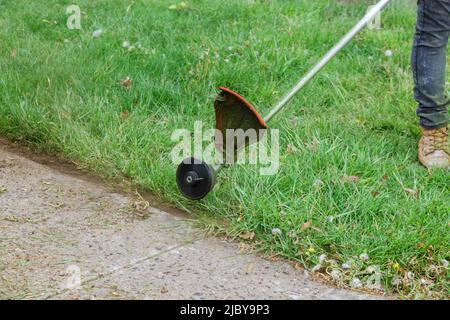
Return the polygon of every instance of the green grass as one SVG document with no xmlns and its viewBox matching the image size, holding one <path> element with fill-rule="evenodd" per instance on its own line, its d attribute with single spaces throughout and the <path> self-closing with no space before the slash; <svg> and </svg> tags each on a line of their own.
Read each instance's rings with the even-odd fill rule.
<svg viewBox="0 0 450 320">
<path fill-rule="evenodd" d="M 249 231 L 255 232 L 254 245 L 296 261 L 308 268 L 315 265 L 320 255 L 325 254 L 339 264 L 353 260 L 351 270 L 344 270 L 343 286 L 356 276 L 364 280 L 368 275 L 363 273 L 368 265 L 377 265 L 381 270 L 384 290 L 412 298 L 431 297 L 442 298 L 448 295 L 448 274 L 441 261 L 449 257 L 450 178 L 448 171 L 436 170 L 430 173 L 417 163 L 416 150 L 419 131 L 415 115 L 409 57 L 415 19 L 414 9 L 391 6 L 383 15 L 384 28 L 380 31 L 365 31 L 295 98 L 289 108 L 270 123 L 271 127 L 281 129 L 281 168 L 277 176 L 259 177 L 257 167 L 245 165 L 231 167 L 221 172 L 218 186 L 204 201 L 188 202 L 178 193 L 175 182 L 175 165 L 170 162 L 171 134 L 175 128 L 193 129 L 194 121 L 199 119 L 212 128 L 214 121 L 212 102 L 219 85 L 228 86 L 254 103 L 263 114 L 327 49 L 357 21 L 366 8 L 361 4 L 327 0 L 295 1 L 189 0 L 187 9 L 168 10 L 177 1 L 149 0 L 76 0 L 82 11 L 82 30 L 67 30 L 65 8 L 74 1 L 50 0 L 20 1 L 0 0 L 0 134 L 32 145 L 41 150 L 68 158 L 98 174 L 111 178 L 125 176 L 137 185 L 147 188 L 160 198 L 187 210 L 209 224 L 218 225 L 213 221 L 227 221 L 226 231 L 233 236 Z M 130 53 L 121 46 L 124 39 L 143 47 Z M 133 79 L 132 90 L 125 90 L 119 82 L 128 76 Z M 342 177 L 360 176 L 358 183 L 344 183 Z M 97 27 L 105 30 L 101 38 L 93 39 L 92 33 Z M 300 232 L 301 225 L 311 220 L 313 227 Z M 370 260 L 362 263 L 358 256 L 367 252 Z M 272 235 L 272 228 L 280 228 L 281 235 Z M 399 285 L 391 285 L 396 276 L 402 279 Z M 393 57 L 387 58 L 383 52 L 393 50 Z M 421 286 L 420 279 L 433 281 Z"/>
</svg>

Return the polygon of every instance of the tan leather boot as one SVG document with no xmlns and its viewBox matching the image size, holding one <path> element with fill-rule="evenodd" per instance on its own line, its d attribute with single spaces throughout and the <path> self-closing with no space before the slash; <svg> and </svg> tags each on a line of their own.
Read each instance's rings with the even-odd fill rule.
<svg viewBox="0 0 450 320">
<path fill-rule="evenodd" d="M 421 133 L 421 138 L 419 143 L 418 150 L 419 160 L 421 164 L 428 168 L 450 168 L 450 152 L 448 132 L 448 127 L 443 127 L 445 128 L 427 130 L 427 129 L 422 128 Z"/>
</svg>

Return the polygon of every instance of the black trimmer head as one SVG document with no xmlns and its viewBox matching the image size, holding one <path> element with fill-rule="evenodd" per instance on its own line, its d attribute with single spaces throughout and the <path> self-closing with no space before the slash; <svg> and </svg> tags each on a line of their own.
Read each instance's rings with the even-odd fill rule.
<svg viewBox="0 0 450 320">
<path fill-rule="evenodd" d="M 203 198 L 211 191 L 215 184 L 215 170 L 203 161 L 191 157 L 185 159 L 178 167 L 176 175 L 177 184 L 180 191 L 186 198 L 193 200 L 199 200 Z"/>
</svg>

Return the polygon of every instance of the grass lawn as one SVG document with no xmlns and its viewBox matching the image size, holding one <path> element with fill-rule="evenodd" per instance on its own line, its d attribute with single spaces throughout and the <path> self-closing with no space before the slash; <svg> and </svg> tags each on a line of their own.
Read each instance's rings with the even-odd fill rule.
<svg viewBox="0 0 450 320">
<path fill-rule="evenodd" d="M 380 269 L 383 290 L 407 297 L 448 297 L 448 272 L 444 264 L 449 258 L 450 173 L 442 170 L 427 171 L 417 163 L 416 154 L 419 131 L 415 114 L 409 56 L 415 20 L 415 8 L 393 5 L 383 15 L 383 30 L 365 31 L 295 98 L 288 109 L 275 118 L 270 127 L 280 129 L 281 149 L 281 168 L 276 176 L 259 176 L 256 166 L 238 165 L 221 171 L 218 185 L 210 195 L 200 202 L 186 201 L 178 192 L 175 181 L 176 166 L 170 162 L 170 153 L 175 144 L 171 139 L 172 130 L 179 128 L 193 129 L 194 121 L 201 120 L 211 128 L 214 124 L 213 100 L 219 85 L 228 86 L 254 103 L 262 114 L 324 53 L 361 17 L 365 10 L 364 1 L 294 0 L 187 0 L 187 9 L 170 0 L 44 0 L 24 1 L 0 0 L 0 134 L 73 161 L 98 174 L 111 178 L 124 176 L 135 184 L 150 190 L 158 197 L 190 212 L 212 229 L 222 229 L 252 246 L 287 257 L 308 268 L 316 266 L 321 260 L 323 276 L 341 286 L 348 286 L 355 277 L 365 283 L 372 276 L 370 265 Z M 82 30 L 68 30 L 66 7 L 74 3 L 80 6 Z M 120 80 L 129 77 L 133 80 L 131 89 L 125 89 Z M 134 50 L 123 49 L 125 39 L 135 46 Z M 98 39 L 91 36 L 99 27 L 104 31 Z M 385 55 L 386 49 L 394 52 L 390 58 Z"/>
</svg>

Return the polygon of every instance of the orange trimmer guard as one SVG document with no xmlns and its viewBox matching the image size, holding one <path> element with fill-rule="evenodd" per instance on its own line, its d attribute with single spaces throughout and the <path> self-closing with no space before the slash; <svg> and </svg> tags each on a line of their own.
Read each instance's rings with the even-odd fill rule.
<svg viewBox="0 0 450 320">
<path fill-rule="evenodd" d="M 264 131 L 260 131 L 267 128 L 263 119 L 252 105 L 244 98 L 235 92 L 223 87 L 219 87 L 220 92 L 217 96 L 214 103 L 217 132 L 215 142 L 218 150 L 226 154 L 226 159 L 230 160 L 230 158 L 235 159 L 239 151 L 247 146 L 256 142 L 260 139 Z M 231 140 L 231 135 L 235 136 Z"/>
</svg>

